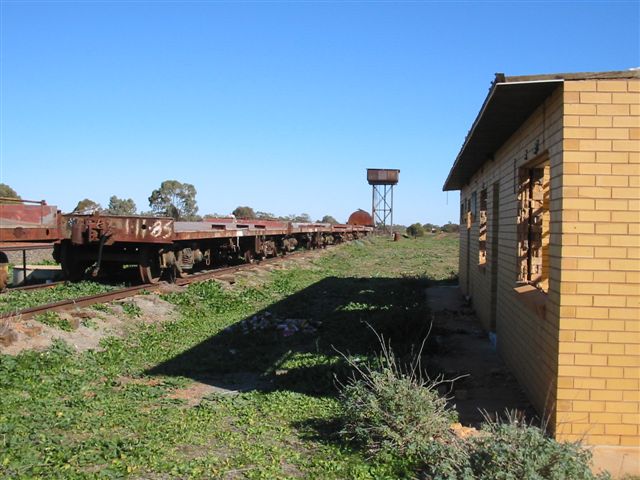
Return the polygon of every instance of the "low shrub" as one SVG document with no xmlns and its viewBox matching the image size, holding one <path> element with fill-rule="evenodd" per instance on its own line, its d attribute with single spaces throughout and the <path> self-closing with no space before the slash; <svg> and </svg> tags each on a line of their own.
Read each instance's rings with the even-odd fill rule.
<svg viewBox="0 0 640 480">
<path fill-rule="evenodd" d="M 381 337 L 376 333 L 382 349 L 375 362 L 362 365 L 343 355 L 356 373 L 341 389 L 340 397 L 344 417 L 341 435 L 348 440 L 360 444 L 370 455 L 395 456 L 410 460 L 422 479 L 437 480 L 603 480 L 611 478 L 608 474 L 595 474 L 589 469 L 591 454 L 577 443 L 560 443 L 546 435 L 543 430 L 528 423 L 513 414 L 507 414 L 506 420 L 486 421 L 478 435 L 463 439 L 456 437 L 451 427 L 456 420 L 456 412 L 447 407 L 447 399 L 438 393 L 442 381 L 424 378 L 420 361 L 422 348 L 408 366 L 404 367 Z"/>
<path fill-rule="evenodd" d="M 469 444 L 469 461 L 476 478 L 480 480 L 590 480 L 610 478 L 608 474 L 593 474 L 590 469 L 591 452 L 581 447 L 579 443 L 560 443 L 546 435 L 544 431 L 512 415 L 507 415 L 507 421 L 487 421 L 481 429 L 487 434 L 474 438 Z"/>
<path fill-rule="evenodd" d="M 370 371 L 361 379 L 350 381 L 343 390 L 341 396 L 343 402 L 345 417 L 345 425 L 344 432 L 347 437 L 364 445 L 369 452 L 374 453 L 380 451 L 395 451 L 399 454 L 420 454 L 431 442 L 447 438 L 449 434 L 449 427 L 455 419 L 455 413 L 447 410 L 445 401 L 431 385 L 418 385 L 412 378 L 399 376 L 390 368 L 383 368 L 379 371 Z"/>
<path fill-rule="evenodd" d="M 438 389 L 442 381 L 424 378 L 419 360 L 421 351 L 409 365 L 403 367 L 389 346 L 378 336 L 382 350 L 374 363 L 377 367 L 359 364 L 344 356 L 357 373 L 342 387 L 340 396 L 344 415 L 342 437 L 361 445 L 371 454 L 396 455 L 414 460 L 417 466 L 426 466 L 431 478 L 446 479 L 462 478 L 459 474 L 467 462 L 462 443 L 452 433 L 451 424 L 457 420 L 457 414 L 447 406 L 447 399 L 439 394 Z"/>
<path fill-rule="evenodd" d="M 409 235 L 415 238 L 416 237 L 421 237 L 425 235 L 425 231 L 422 225 L 418 223 L 415 223 L 406 228 L 406 233 Z"/>
</svg>

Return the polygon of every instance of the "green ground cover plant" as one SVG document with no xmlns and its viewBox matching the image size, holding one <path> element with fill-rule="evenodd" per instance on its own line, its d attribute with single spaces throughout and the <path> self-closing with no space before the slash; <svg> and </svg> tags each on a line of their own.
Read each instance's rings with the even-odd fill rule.
<svg viewBox="0 0 640 480">
<path fill-rule="evenodd" d="M 34 319 L 42 323 L 64 331 L 72 331 L 73 327 L 67 320 L 60 317 L 58 313 L 52 311 L 48 311 L 35 316 Z"/>
<path fill-rule="evenodd" d="M 132 318 L 136 318 L 141 316 L 142 312 L 141 308 L 132 301 L 128 301 L 121 303 L 121 305 L 124 313 L 128 316 Z"/>
<path fill-rule="evenodd" d="M 381 454 L 374 456 L 362 446 L 342 438 L 344 412 L 337 385 L 346 383 L 353 370 L 349 363 L 378 365 L 379 343 L 370 326 L 390 341 L 400 359 L 407 357 L 427 334 L 429 313 L 424 303 L 424 288 L 431 283 L 455 281 L 458 246 L 455 236 L 428 237 L 393 243 L 387 238 L 356 242 L 326 252 L 319 258 L 285 270 L 272 271 L 261 283 L 247 276 L 230 289 L 213 282 L 195 283 L 182 292 L 165 295 L 164 299 L 176 305 L 179 315 L 176 320 L 132 325 L 126 338 L 110 337 L 102 341 L 101 350 L 79 353 L 60 340 L 45 351 L 27 351 L 16 356 L 0 355 L 0 478 L 239 478 L 262 479 L 307 478 L 391 479 L 416 477 L 416 460 L 409 455 Z M 247 333 L 241 328 L 250 318 L 268 315 L 280 319 L 305 319 L 318 326 L 315 334 L 300 332 L 285 337 L 276 327 Z M 38 303 L 36 299 L 15 297 L 1 306 L 9 311 Z M 80 289 L 107 288 L 79 284 L 65 288 Z"/>
<path fill-rule="evenodd" d="M 48 303 L 84 296 L 100 294 L 120 287 L 117 286 L 107 285 L 89 281 L 74 283 L 65 283 L 41 290 L 9 291 L 0 295 L 0 313 L 11 313 L 20 310 Z"/>
</svg>

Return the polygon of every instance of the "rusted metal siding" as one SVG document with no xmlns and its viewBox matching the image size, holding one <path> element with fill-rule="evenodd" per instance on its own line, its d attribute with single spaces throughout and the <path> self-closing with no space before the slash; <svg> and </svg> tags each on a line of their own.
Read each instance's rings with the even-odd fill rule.
<svg viewBox="0 0 640 480">
<path fill-rule="evenodd" d="M 163 244 L 172 242 L 174 235 L 174 219 L 166 217 L 122 216 L 88 215 L 63 215 L 64 237 L 71 240 L 76 245 L 99 242 L 103 237 L 106 246 L 118 242 Z"/>
<path fill-rule="evenodd" d="M 56 207 L 44 204 L 31 205 L 15 203 L 9 204 L 0 204 L 0 242 L 56 241 L 59 237 L 59 215 Z"/>
<path fill-rule="evenodd" d="M 398 183 L 400 170 L 396 169 L 367 169 L 367 180 L 370 185 L 394 185 Z"/>
<path fill-rule="evenodd" d="M 115 216 L 95 215 L 78 215 L 71 214 L 63 216 L 63 237 L 70 240 L 75 245 L 95 244 L 101 241 L 107 246 L 116 243 L 167 244 L 177 241 L 199 240 L 244 237 L 271 235 L 289 235 L 301 233 L 318 233 L 366 231 L 368 227 L 348 225 L 333 225 L 326 223 L 303 223 L 262 220 L 243 220 L 223 219 L 225 222 L 219 222 L 215 219 L 201 222 L 177 222 L 167 217 Z"/>
<path fill-rule="evenodd" d="M 352 213 L 348 219 L 347 224 L 352 225 L 369 226 L 373 226 L 373 219 L 369 213 L 363 210 L 359 210 Z"/>
</svg>

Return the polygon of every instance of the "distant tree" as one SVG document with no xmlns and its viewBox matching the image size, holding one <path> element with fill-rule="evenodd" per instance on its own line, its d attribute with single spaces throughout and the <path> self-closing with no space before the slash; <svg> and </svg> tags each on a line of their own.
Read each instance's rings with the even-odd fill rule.
<svg viewBox="0 0 640 480">
<path fill-rule="evenodd" d="M 406 228 L 407 235 L 408 234 L 413 237 L 419 237 L 424 236 L 425 232 L 423 226 L 419 223 L 415 223 Z"/>
<path fill-rule="evenodd" d="M 423 230 L 424 229 L 426 233 L 433 233 L 438 230 L 439 230 L 440 227 L 434 224 L 429 223 L 425 223 L 423 226 Z"/>
<path fill-rule="evenodd" d="M 136 214 L 136 207 L 135 203 L 131 198 L 127 199 L 121 199 L 114 195 L 110 197 L 108 207 L 106 212 L 111 215 L 117 215 L 130 216 Z"/>
<path fill-rule="evenodd" d="M 193 185 L 173 180 L 167 180 L 162 182 L 160 188 L 153 191 L 149 199 L 149 204 L 154 214 L 172 217 L 177 220 L 193 220 L 198 218 L 197 213 L 198 209 L 196 199 L 196 195 L 197 191 Z"/>
<path fill-rule="evenodd" d="M 210 219 L 223 218 L 227 215 L 223 215 L 216 213 L 208 213 L 203 216 L 204 221 L 205 220 Z"/>
<path fill-rule="evenodd" d="M 21 198 L 17 193 L 16 191 L 12 189 L 9 185 L 2 183 L 0 183 L 0 197 L 6 198 L 10 198 L 19 199 Z M 9 203 L 7 202 L 6 202 L 0 201 L 0 203 Z"/>
<path fill-rule="evenodd" d="M 297 215 L 293 214 L 288 216 L 288 218 L 293 222 L 306 223 L 311 223 L 312 221 L 310 215 L 306 213 L 301 213 L 303 214 Z"/>
<path fill-rule="evenodd" d="M 337 224 L 338 222 L 335 218 L 329 215 L 324 215 L 326 216 L 323 216 L 320 222 L 320 223 L 324 223 Z"/>
<path fill-rule="evenodd" d="M 98 213 L 102 212 L 102 206 L 98 203 L 90 199 L 86 198 L 78 202 L 72 213 L 79 214 L 89 214 Z"/>
<path fill-rule="evenodd" d="M 441 230 L 446 233 L 458 233 L 460 229 L 460 225 L 459 224 L 455 224 L 450 221 L 447 224 L 442 226 Z"/>
<path fill-rule="evenodd" d="M 237 206 L 232 212 L 233 215 L 237 218 L 249 219 L 253 219 L 257 218 L 256 214 L 252 208 L 247 206 Z"/>
<path fill-rule="evenodd" d="M 257 211 L 256 213 L 255 211 L 255 218 L 262 220 L 275 220 L 276 218 L 277 217 L 273 214 L 268 212 Z"/>
</svg>

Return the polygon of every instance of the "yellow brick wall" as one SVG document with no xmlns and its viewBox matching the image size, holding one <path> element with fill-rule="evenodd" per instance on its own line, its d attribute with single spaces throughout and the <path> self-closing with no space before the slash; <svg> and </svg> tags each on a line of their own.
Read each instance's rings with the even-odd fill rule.
<svg viewBox="0 0 640 480">
<path fill-rule="evenodd" d="M 560 191 L 562 148 L 562 89 L 560 86 L 532 115 L 495 155 L 493 160 L 485 164 L 461 191 L 461 202 L 470 197 L 475 190 L 479 201 L 481 189 L 486 188 L 488 204 L 487 262 L 485 268 L 478 268 L 478 217 L 474 218 L 470 231 L 461 224 L 460 245 L 460 285 L 463 293 L 471 297 L 473 306 L 485 329 L 490 330 L 494 324 L 497 334 L 498 350 L 540 413 L 552 415 L 555 402 L 559 336 L 560 252 L 552 250 L 550 254 L 550 285 L 544 317 L 525 304 L 521 296 L 515 291 L 517 275 L 517 243 L 516 222 L 518 201 L 516 191 L 517 177 L 513 171 L 539 158 L 547 158 L 551 165 L 552 206 Z M 560 210 L 551 212 L 551 244 L 559 242 Z M 494 234 L 494 187 L 497 183 L 499 193 L 498 212 L 499 232 L 497 239 Z M 491 248 L 497 240 L 499 249 L 496 263 Z M 497 282 L 494 296 L 491 292 L 493 281 Z M 492 296 L 495 303 L 495 315 L 492 315 Z M 467 269 L 467 250 L 470 261 Z"/>
<path fill-rule="evenodd" d="M 564 147 L 562 177 L 562 256 L 565 266 L 560 275 L 562 290 L 558 374 L 557 437 L 566 440 L 582 440 L 592 445 L 640 446 L 640 178 L 640 80 L 618 80 L 566 81 L 564 85 Z"/>
<path fill-rule="evenodd" d="M 560 440 L 582 440 L 591 445 L 640 446 L 640 80 L 599 80 L 595 81 L 565 81 L 473 177 L 461 191 L 461 202 L 487 187 L 488 195 L 487 268 L 478 268 L 478 217 L 474 218 L 470 231 L 461 225 L 460 260 L 460 284 L 464 293 L 469 295 L 484 327 L 490 329 L 495 321 L 499 351 L 540 413 L 550 415 L 550 425 Z M 543 298 L 544 312 L 536 311 L 515 291 L 517 244 L 516 228 L 517 200 L 514 171 L 540 154 L 547 155 L 551 166 L 549 276 L 549 292 Z M 499 181 L 499 236 L 493 239 L 493 185 Z M 492 312 L 491 283 L 495 277 L 497 284 L 495 316 Z M 499 248 L 497 264 L 492 259 L 491 246 L 497 240 Z"/>
</svg>

